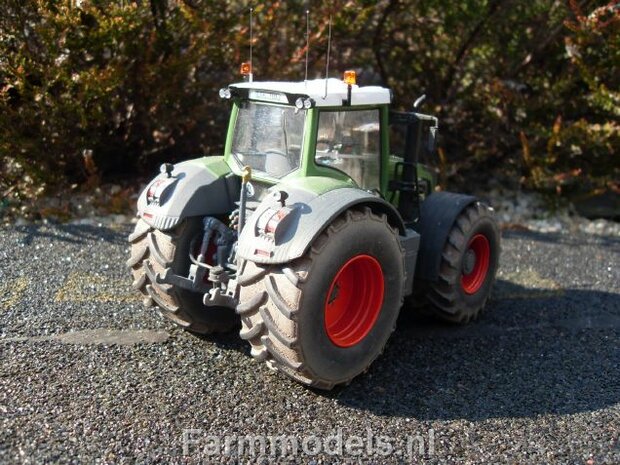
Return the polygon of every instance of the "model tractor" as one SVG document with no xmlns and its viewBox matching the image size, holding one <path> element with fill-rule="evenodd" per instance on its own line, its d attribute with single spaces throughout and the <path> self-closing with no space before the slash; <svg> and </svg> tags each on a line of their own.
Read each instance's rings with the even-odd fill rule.
<svg viewBox="0 0 620 465">
<path fill-rule="evenodd" d="M 434 154 L 438 128 L 437 118 L 417 112 L 392 112 L 390 89 L 376 86 L 357 86 L 354 72 L 346 72 L 344 81 L 332 78 L 292 82 L 242 82 L 220 89 L 220 97 L 229 100 L 232 108 L 224 155 L 199 158 L 175 164 L 163 164 L 161 172 L 139 196 L 137 228 L 130 236 L 133 287 L 143 294 L 145 305 L 157 308 L 162 315 L 191 332 L 202 333 L 231 330 L 241 324 L 240 337 L 250 344 L 252 357 L 302 383 L 324 389 L 347 382 L 367 369 L 380 354 L 394 329 L 401 307 L 409 311 L 418 306 L 448 322 L 465 323 L 479 316 L 490 293 L 498 265 L 500 235 L 492 210 L 473 196 L 436 191 L 435 173 L 423 162 Z"/>
</svg>

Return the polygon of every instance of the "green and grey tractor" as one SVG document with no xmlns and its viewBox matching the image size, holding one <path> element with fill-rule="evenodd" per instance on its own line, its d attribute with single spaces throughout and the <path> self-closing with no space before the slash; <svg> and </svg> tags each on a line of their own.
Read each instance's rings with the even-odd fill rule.
<svg viewBox="0 0 620 465">
<path fill-rule="evenodd" d="M 346 72 L 344 81 L 332 78 L 292 82 L 242 82 L 220 89 L 220 97 L 231 101 L 232 107 L 224 154 L 162 165 L 160 174 L 143 190 L 138 201 L 138 223 L 129 238 L 132 253 L 128 263 L 133 276 L 133 287 L 143 294 L 145 304 L 187 330 L 197 333 L 228 331 L 241 325 L 240 337 L 250 343 L 251 356 L 299 382 L 325 390 L 347 382 L 366 370 L 381 353 L 395 327 L 400 310 L 414 311 L 419 307 L 448 322 L 465 323 L 479 316 L 490 294 L 498 265 L 500 234 L 491 209 L 473 196 L 437 191 L 435 172 L 425 163 L 435 152 L 438 124 L 437 118 L 414 111 L 398 112 L 390 110 L 392 95 L 388 88 L 356 85 L 354 72 Z"/>
</svg>

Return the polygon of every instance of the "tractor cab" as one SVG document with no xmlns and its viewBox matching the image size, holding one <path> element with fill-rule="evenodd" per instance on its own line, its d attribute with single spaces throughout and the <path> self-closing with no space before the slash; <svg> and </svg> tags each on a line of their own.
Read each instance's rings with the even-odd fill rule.
<svg viewBox="0 0 620 465">
<path fill-rule="evenodd" d="M 220 91 L 221 97 L 233 99 L 233 104 L 225 155 L 233 171 L 241 171 L 244 166 L 251 166 L 256 180 L 272 184 L 282 180 L 313 176 L 320 176 L 334 178 L 364 189 L 380 191 L 382 187 L 381 168 L 383 153 L 381 125 L 387 123 L 387 107 L 391 98 L 389 90 L 381 87 L 362 87 L 333 78 L 298 82 L 246 82 L 232 85 Z"/>
<path fill-rule="evenodd" d="M 377 86 L 358 86 L 355 82 L 355 72 L 347 71 L 344 80 L 332 79 L 321 79 L 298 82 L 246 82 L 234 84 L 220 90 L 220 96 L 233 102 L 224 158 L 233 172 L 240 174 L 246 166 L 252 169 L 253 185 L 263 194 L 267 188 L 279 183 L 293 183 L 298 179 L 329 178 L 375 194 L 403 207 L 401 213 L 403 217 L 412 221 L 416 219 L 420 184 L 429 194 L 434 186 L 434 178 L 428 169 L 418 167 L 415 157 L 428 148 L 422 141 L 432 128 L 434 138 L 438 120 L 427 116 L 423 121 L 434 123 L 424 126 L 418 123 L 424 115 L 413 113 L 395 113 L 390 111 L 391 95 L 389 89 Z M 394 134 L 402 135 L 403 150 L 397 153 L 390 149 L 390 125 L 405 128 Z M 260 193 L 255 200 L 263 199 Z"/>
</svg>

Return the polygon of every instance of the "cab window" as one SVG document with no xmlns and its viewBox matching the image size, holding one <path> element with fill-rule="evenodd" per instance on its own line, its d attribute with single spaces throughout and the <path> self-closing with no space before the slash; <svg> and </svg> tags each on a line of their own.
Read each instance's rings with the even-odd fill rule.
<svg viewBox="0 0 620 465">
<path fill-rule="evenodd" d="M 291 106 L 282 106 L 250 101 L 245 101 L 240 105 L 235 126 L 231 150 L 232 155 L 237 161 L 240 167 L 248 165 L 254 170 L 279 178 L 299 168 L 301 157 L 301 151 L 306 112 Z"/>
<path fill-rule="evenodd" d="M 380 129 L 380 113 L 378 109 L 370 110 L 320 111 L 319 116 L 315 160 L 317 164 L 337 169 L 345 173 L 363 189 L 371 190 L 380 188 L 380 152 L 381 148 Z"/>
</svg>

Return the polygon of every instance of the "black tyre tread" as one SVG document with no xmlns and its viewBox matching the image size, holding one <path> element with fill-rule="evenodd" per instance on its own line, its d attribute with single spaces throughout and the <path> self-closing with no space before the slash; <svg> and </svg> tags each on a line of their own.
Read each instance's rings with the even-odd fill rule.
<svg viewBox="0 0 620 465">
<path fill-rule="evenodd" d="M 146 287 L 148 293 L 152 299 L 154 303 L 158 306 L 163 310 L 170 313 L 175 314 L 179 312 L 180 308 L 178 305 L 170 304 L 170 302 L 164 299 L 162 295 L 156 290 L 152 284 L 148 284 Z"/>
<path fill-rule="evenodd" d="M 290 358 L 286 356 L 279 350 L 277 350 L 272 340 L 269 336 L 263 335 L 261 338 L 261 342 L 266 349 L 268 353 L 278 364 L 287 368 L 295 372 L 299 372 L 303 370 L 303 363 L 300 361 L 295 361 Z"/>
<path fill-rule="evenodd" d="M 142 220 L 139 220 L 133 232 L 129 235 L 128 240 L 131 243 L 138 243 L 143 236 L 145 236 L 151 229 L 149 224 Z"/>
<path fill-rule="evenodd" d="M 151 227 L 141 218 L 136 225 L 134 232 L 128 236 L 128 240 L 131 245 L 131 255 L 126 264 L 130 269 L 133 279 L 132 287 L 144 295 L 143 303 L 147 307 L 158 307 L 162 316 L 182 327 L 195 333 L 206 334 L 217 331 L 226 331 L 232 329 L 234 324 L 219 322 L 208 324 L 195 320 L 195 318 L 183 308 L 188 304 L 183 298 L 179 289 L 172 285 L 157 283 L 155 278 L 158 273 L 163 274 L 166 268 L 170 267 L 174 262 L 176 249 L 179 240 L 188 224 L 187 220 L 183 222 L 173 230 L 169 232 L 162 232 Z"/>
<path fill-rule="evenodd" d="M 135 279 L 134 280 L 131 285 L 134 290 L 138 291 L 142 289 L 146 284 L 146 280 L 147 278 L 145 273 L 143 273 Z"/>
<path fill-rule="evenodd" d="M 264 325 L 260 322 L 253 326 L 246 324 L 246 329 L 242 329 L 239 334 L 241 339 L 246 340 L 250 340 L 258 336 L 263 332 Z"/>
<path fill-rule="evenodd" d="M 237 281 L 240 286 L 248 286 L 255 283 L 259 281 L 267 274 L 268 270 L 266 267 L 261 267 L 257 266 L 253 272 L 248 272 L 244 269 L 242 274 L 238 277 Z"/>
<path fill-rule="evenodd" d="M 295 311 L 285 301 L 283 297 L 279 292 L 277 287 L 273 276 L 269 275 L 264 278 L 264 282 L 268 295 L 282 315 L 288 319 L 293 319 Z"/>
<path fill-rule="evenodd" d="M 277 326 L 276 322 L 271 318 L 271 316 L 264 306 L 259 308 L 259 313 L 262 319 L 263 325 L 271 335 L 272 335 L 281 343 L 286 347 L 290 349 L 294 348 L 297 342 L 296 338 L 290 338 L 286 336 L 281 332 Z"/>
<path fill-rule="evenodd" d="M 255 294 L 246 302 L 238 305 L 236 309 L 237 313 L 243 316 L 245 314 L 253 311 L 260 306 L 266 303 L 267 299 L 267 293 L 263 291 L 264 292 L 258 292 Z"/>
<path fill-rule="evenodd" d="M 148 253 L 148 247 L 145 241 L 139 241 L 141 242 L 134 247 L 132 247 L 132 253 L 130 258 L 126 262 L 126 267 L 132 268 L 142 262 Z"/>
<path fill-rule="evenodd" d="M 160 231 L 152 231 L 147 234 L 149 252 L 155 262 L 165 269 L 166 268 L 170 267 L 174 259 L 173 252 L 175 251 L 168 249 L 168 254 L 173 256 L 165 256 L 163 252 L 160 249 L 158 242 L 165 242 L 167 238 L 158 238 L 162 235 Z M 168 245 L 176 246 L 175 241 L 170 244 L 162 244 L 164 247 Z"/>
<path fill-rule="evenodd" d="M 298 286 L 300 283 L 304 281 L 304 278 L 302 278 L 293 270 L 290 267 L 286 266 L 282 268 L 282 271 L 287 278 L 294 286 Z"/>
<path fill-rule="evenodd" d="M 298 343 L 298 327 L 295 316 L 299 309 L 299 304 L 308 273 L 316 256 L 320 253 L 331 236 L 352 222 L 371 220 L 385 223 L 400 247 L 397 231 L 387 223 L 387 217 L 374 214 L 368 207 L 362 211 L 349 210 L 338 218 L 316 239 L 305 256 L 287 264 L 264 267 L 245 259 L 241 265 L 242 272 L 238 281 L 240 285 L 240 305 L 237 310 L 242 316 L 241 338 L 250 341 L 252 357 L 260 361 L 265 361 L 271 369 L 281 372 L 297 381 L 315 388 L 326 390 L 332 389 L 336 384 L 349 384 L 353 377 L 337 383 L 321 378 L 304 364 L 304 356 Z M 383 347 L 369 365 L 383 352 Z M 259 275 L 265 279 L 255 279 Z"/>
<path fill-rule="evenodd" d="M 431 305 L 429 310 L 432 315 L 450 323 L 465 324 L 477 319 L 484 310 L 487 298 L 474 308 L 466 311 L 458 306 L 459 298 L 459 281 L 461 274 L 459 268 L 459 256 L 463 253 L 466 246 L 466 238 L 476 222 L 485 217 L 494 221 L 493 212 L 489 207 L 479 202 L 475 202 L 464 210 L 456 219 L 442 252 L 439 276 L 437 282 L 429 284 L 425 297 Z"/>
<path fill-rule="evenodd" d="M 146 260 L 143 264 L 144 269 L 147 277 L 151 283 L 155 283 L 159 292 L 164 294 L 169 297 L 174 297 L 174 290 L 172 285 L 166 284 L 157 283 L 156 278 L 157 274 L 151 265 L 150 261 Z"/>
</svg>

